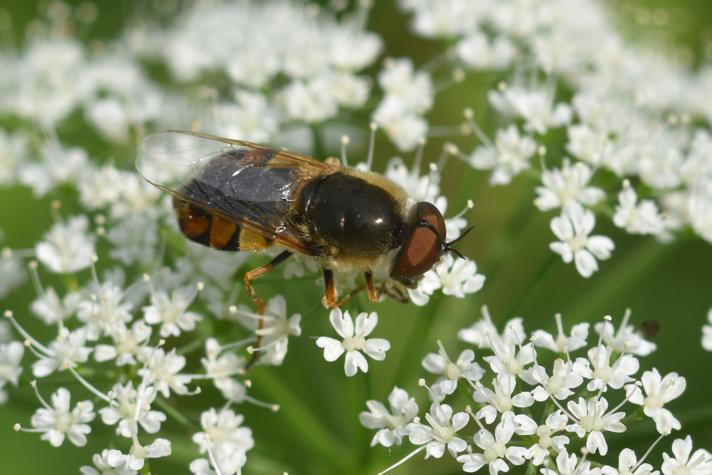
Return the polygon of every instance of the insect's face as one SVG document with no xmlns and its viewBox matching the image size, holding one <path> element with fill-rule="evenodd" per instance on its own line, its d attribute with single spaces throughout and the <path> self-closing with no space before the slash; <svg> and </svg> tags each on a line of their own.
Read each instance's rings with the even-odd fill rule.
<svg viewBox="0 0 712 475">
<path fill-rule="evenodd" d="M 415 288 L 419 278 L 436 264 L 447 250 L 445 221 L 441 213 L 433 204 L 426 202 L 420 202 L 416 204 L 415 218 L 405 242 L 400 251 L 396 256 L 390 276 L 404 285 L 411 288 Z"/>
</svg>

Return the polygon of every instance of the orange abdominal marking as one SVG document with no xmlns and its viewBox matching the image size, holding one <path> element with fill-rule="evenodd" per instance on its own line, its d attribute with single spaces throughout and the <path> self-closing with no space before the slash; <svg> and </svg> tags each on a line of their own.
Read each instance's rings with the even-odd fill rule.
<svg viewBox="0 0 712 475">
<path fill-rule="evenodd" d="M 217 215 L 213 215 L 210 230 L 209 246 L 214 248 L 221 249 L 225 247 L 230 241 L 233 235 L 238 229 L 237 225 Z"/>
<path fill-rule="evenodd" d="M 250 230 L 242 228 L 239 239 L 239 246 L 241 251 L 259 251 L 264 249 L 270 246 L 271 242 L 261 235 Z"/>
<path fill-rule="evenodd" d="M 190 209 L 183 217 L 181 221 L 181 228 L 188 238 L 194 238 L 198 237 L 206 232 L 210 226 L 210 220 L 208 216 L 193 213 Z"/>
</svg>

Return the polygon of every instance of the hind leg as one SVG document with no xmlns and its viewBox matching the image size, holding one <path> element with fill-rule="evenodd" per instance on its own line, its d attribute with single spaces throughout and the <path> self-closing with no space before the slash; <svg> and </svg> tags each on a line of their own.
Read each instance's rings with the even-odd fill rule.
<svg viewBox="0 0 712 475">
<path fill-rule="evenodd" d="M 287 251 L 283 251 L 268 263 L 244 274 L 243 279 L 243 284 L 248 295 L 252 300 L 257 308 L 257 312 L 260 316 L 257 328 L 258 331 L 264 328 L 264 316 L 266 308 L 266 304 L 264 300 L 258 296 L 252 285 L 252 281 L 258 278 L 271 270 L 291 256 L 293 252 Z M 245 369 L 248 370 L 256 363 L 258 357 L 257 353 L 262 343 L 262 336 L 257 333 L 255 345 L 252 349 L 252 356 Z"/>
</svg>

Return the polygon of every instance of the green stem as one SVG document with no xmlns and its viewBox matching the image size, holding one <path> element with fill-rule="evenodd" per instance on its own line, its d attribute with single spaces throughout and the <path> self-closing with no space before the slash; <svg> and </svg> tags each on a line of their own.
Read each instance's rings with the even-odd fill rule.
<svg viewBox="0 0 712 475">
<path fill-rule="evenodd" d="M 506 318 L 520 313 L 532 295 L 534 295 L 541 285 L 547 272 L 550 270 L 554 263 L 561 258 L 556 254 L 552 253 L 551 254 L 539 269 L 526 287 L 526 289 L 518 299 L 514 301 L 510 307 L 508 312 L 504 314 Z"/>
<path fill-rule="evenodd" d="M 282 408 L 279 414 L 283 417 L 284 431 L 291 425 L 291 431 L 300 436 L 295 439 L 295 444 L 301 445 L 304 449 L 318 453 L 329 464 L 336 469 L 334 473 L 346 473 L 352 462 L 347 456 L 353 453 L 352 448 L 339 443 L 333 433 L 323 424 L 322 420 L 309 410 L 300 397 L 293 392 L 273 371 L 260 371 L 253 374 L 253 386 L 258 389 L 260 393 L 267 395 L 267 399 L 277 400 Z"/>
<path fill-rule="evenodd" d="M 159 397 L 155 399 L 155 404 L 162 410 L 170 417 L 172 418 L 182 426 L 192 431 L 193 431 L 199 427 L 188 418 L 171 405 L 164 399 Z"/>
<path fill-rule="evenodd" d="M 576 321 L 584 321 L 594 317 L 598 318 L 607 311 L 606 307 L 614 296 L 625 292 L 643 276 L 657 266 L 659 262 L 669 256 L 677 248 L 674 243 L 664 245 L 650 239 L 618 260 L 615 268 L 600 277 L 587 287 L 568 309 L 563 313 Z"/>
</svg>

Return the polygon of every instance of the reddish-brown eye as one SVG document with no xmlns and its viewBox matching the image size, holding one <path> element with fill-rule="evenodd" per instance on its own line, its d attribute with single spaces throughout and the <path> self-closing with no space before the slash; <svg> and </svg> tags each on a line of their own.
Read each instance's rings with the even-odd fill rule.
<svg viewBox="0 0 712 475">
<path fill-rule="evenodd" d="M 421 202 L 416 205 L 415 219 L 409 235 L 395 261 L 390 276 L 409 286 L 414 286 L 420 276 L 429 270 L 440 258 L 443 251 L 443 244 L 445 240 L 445 224 L 441 212 L 433 205 L 426 202 Z"/>
</svg>

